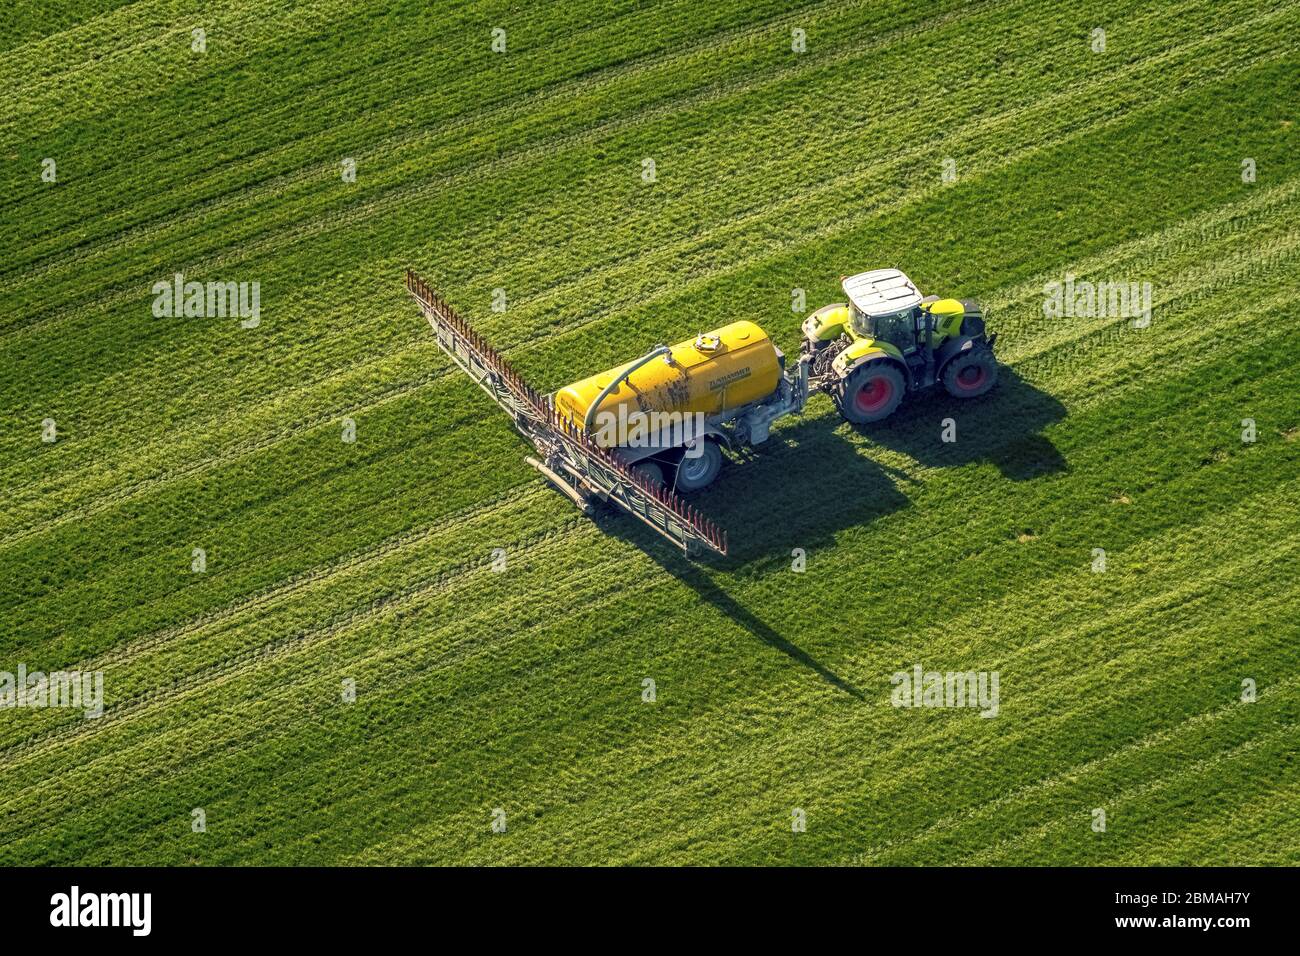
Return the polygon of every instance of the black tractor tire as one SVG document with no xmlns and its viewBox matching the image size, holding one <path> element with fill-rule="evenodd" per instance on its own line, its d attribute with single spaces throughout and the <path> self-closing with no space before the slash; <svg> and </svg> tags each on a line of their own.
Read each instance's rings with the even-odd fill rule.
<svg viewBox="0 0 1300 956">
<path fill-rule="evenodd" d="M 881 421 L 894 412 L 905 396 L 906 382 L 903 373 L 892 363 L 875 359 L 860 366 L 835 385 L 832 391 L 832 397 L 842 417 L 853 424 L 860 425 Z"/>
<path fill-rule="evenodd" d="M 724 459 L 719 443 L 713 439 L 704 439 L 701 454 L 695 457 L 690 457 L 689 448 L 683 456 L 678 466 L 675 484 L 676 490 L 685 493 L 697 492 L 711 485 L 721 471 Z"/>
<path fill-rule="evenodd" d="M 942 381 L 947 391 L 956 398 L 975 398 L 988 392 L 996 383 L 998 376 L 998 364 L 990 349 L 978 346 L 960 354 L 947 363 L 942 372 Z"/>
<path fill-rule="evenodd" d="M 642 476 L 654 485 L 663 485 L 665 481 L 663 467 L 659 462 L 653 459 L 645 459 L 632 466 L 631 471 Z"/>
</svg>

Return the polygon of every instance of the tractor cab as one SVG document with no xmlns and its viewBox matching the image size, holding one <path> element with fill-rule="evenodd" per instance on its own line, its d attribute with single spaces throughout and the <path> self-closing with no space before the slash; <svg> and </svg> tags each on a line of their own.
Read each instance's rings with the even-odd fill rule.
<svg viewBox="0 0 1300 956">
<path fill-rule="evenodd" d="M 877 269 L 846 278 L 842 282 L 842 287 L 849 301 L 850 319 L 855 337 L 867 337 L 892 344 L 902 352 L 915 347 L 916 321 L 923 296 L 908 277 L 897 269 Z"/>
<path fill-rule="evenodd" d="M 859 313 L 852 316 L 856 329 L 861 336 L 867 337 L 878 343 L 883 342 L 892 345 L 904 354 L 915 350 L 918 343 L 918 335 L 922 321 L 922 315 L 919 306 L 897 312 L 879 314 L 872 316 L 863 316 Z"/>
</svg>

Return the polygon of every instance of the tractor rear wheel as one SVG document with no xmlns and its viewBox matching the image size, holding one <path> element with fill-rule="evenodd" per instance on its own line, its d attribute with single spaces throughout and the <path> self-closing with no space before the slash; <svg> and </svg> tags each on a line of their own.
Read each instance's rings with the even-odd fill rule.
<svg viewBox="0 0 1300 956">
<path fill-rule="evenodd" d="M 717 477 L 722 467 L 724 459 L 718 442 L 711 439 L 703 439 L 699 453 L 692 458 L 692 449 L 687 449 L 679 464 L 675 483 L 677 491 L 688 492 L 699 491 L 711 484 Z"/>
<path fill-rule="evenodd" d="M 982 395 L 991 389 L 998 379 L 998 365 L 991 351 L 987 348 L 976 347 L 959 355 L 946 365 L 942 374 L 943 384 L 950 394 L 958 398 L 972 398 Z"/>
<path fill-rule="evenodd" d="M 889 416 L 900 404 L 906 392 L 906 384 L 902 373 L 894 364 L 883 361 L 872 361 L 858 368 L 836 385 L 832 392 L 832 396 L 842 417 L 854 424 L 866 424 L 879 421 Z"/>
</svg>

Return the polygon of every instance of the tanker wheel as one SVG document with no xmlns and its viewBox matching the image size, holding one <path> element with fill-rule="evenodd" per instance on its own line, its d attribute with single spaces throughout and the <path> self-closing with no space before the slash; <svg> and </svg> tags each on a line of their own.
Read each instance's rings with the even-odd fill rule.
<svg viewBox="0 0 1300 956">
<path fill-rule="evenodd" d="M 676 490 L 688 493 L 701 490 L 711 484 L 717 477 L 722 467 L 724 459 L 719 443 L 712 439 L 704 439 L 700 455 L 692 456 L 691 449 L 687 449 L 679 464 L 676 479 Z"/>
<path fill-rule="evenodd" d="M 660 463 L 651 459 L 646 459 L 632 466 L 631 471 L 647 479 L 652 484 L 662 486 L 665 482 L 663 469 Z"/>
<path fill-rule="evenodd" d="M 986 348 L 976 348 L 959 355 L 945 366 L 942 376 L 944 386 L 951 395 L 958 398 L 973 398 L 982 395 L 991 389 L 998 379 L 998 365 L 991 351 Z"/>
<path fill-rule="evenodd" d="M 835 386 L 832 396 L 842 417 L 854 424 L 868 424 L 882 420 L 890 415 L 900 404 L 905 394 L 906 386 L 903 374 L 891 363 L 883 361 L 871 361 L 855 370 Z"/>
</svg>

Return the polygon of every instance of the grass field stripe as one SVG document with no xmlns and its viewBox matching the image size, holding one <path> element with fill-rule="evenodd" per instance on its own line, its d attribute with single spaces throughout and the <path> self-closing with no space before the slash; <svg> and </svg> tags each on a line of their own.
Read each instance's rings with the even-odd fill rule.
<svg viewBox="0 0 1300 956">
<path fill-rule="evenodd" d="M 455 185 L 463 185 L 487 174 L 488 166 L 480 166 L 427 184 L 407 187 L 362 201 L 341 212 L 333 213 L 257 242 L 247 244 L 234 260 L 221 256 L 184 264 L 184 272 L 209 272 L 218 267 L 271 252 L 307 237 L 331 232 L 343 226 L 365 221 L 387 209 L 398 209 Z M 1018 107 L 1006 113 L 975 120 L 959 132 L 964 140 L 970 132 L 1034 111 L 1078 115 L 1065 110 L 1048 108 L 1053 102 L 1074 97 L 1093 89 L 1102 89 L 1134 72 L 1155 70 L 1166 60 L 1210 44 L 1210 40 L 1202 39 L 1186 45 L 1163 51 L 1152 58 L 1131 63 L 1088 83 L 1067 88 L 1049 98 Z M 29 324 L 0 333 L 0 339 L 42 327 L 49 322 L 121 304 L 137 294 L 133 286 L 118 290 L 66 313 L 47 316 Z M 1236 24 L 1216 38 L 1220 40 L 1232 34 L 1271 21 L 1285 12 L 1284 8 Z M 534 151 L 537 156 L 550 155 L 557 147 L 553 143 Z M 928 154 L 920 147 L 914 147 L 905 155 L 919 158 Z M 905 165 L 902 158 L 895 157 L 884 164 L 890 166 Z M 1267 59 L 1267 54 L 1256 51 L 1254 63 Z M 845 56 L 859 56 L 863 51 L 852 47 Z M 819 61 L 809 66 L 825 69 L 826 63 Z M 1150 107 L 1148 101 L 1139 108 Z M 1184 87 L 1177 95 L 1187 93 Z"/>
<path fill-rule="evenodd" d="M 716 56 L 720 46 L 740 41 L 752 41 L 773 35 L 785 23 L 799 22 L 815 26 L 818 17 L 864 6 L 863 0 L 828 0 L 763 21 L 702 36 L 683 49 L 640 57 L 510 97 L 485 109 L 480 104 L 430 125 L 380 139 L 373 147 L 357 153 L 358 160 L 370 163 L 407 146 L 446 138 L 448 133 L 474 129 L 482 124 L 523 116 L 556 97 L 592 90 L 615 80 L 676 64 L 705 55 Z M 277 175 L 240 194 L 217 198 L 190 211 L 194 213 L 248 208 L 260 197 L 273 196 L 283 188 L 334 174 L 335 163 L 319 163 Z M 963 9 L 938 16 L 924 25 L 925 30 L 968 15 Z M 150 235 L 156 231 L 144 222 L 128 230 L 132 234 Z M 272 156 L 302 145 L 297 141 L 268 151 Z M 107 217 L 110 221 L 127 218 L 131 211 L 125 209 Z M 287 115 L 301 106 L 297 103 L 272 112 Z M 112 245 L 121 246 L 127 238 L 121 232 L 113 237 Z M 267 150 L 256 155 L 259 162 L 268 158 Z M 45 266 L 40 266 L 33 274 L 44 274 Z M 9 287 L 7 282 L 0 282 L 0 289 Z"/>
</svg>

